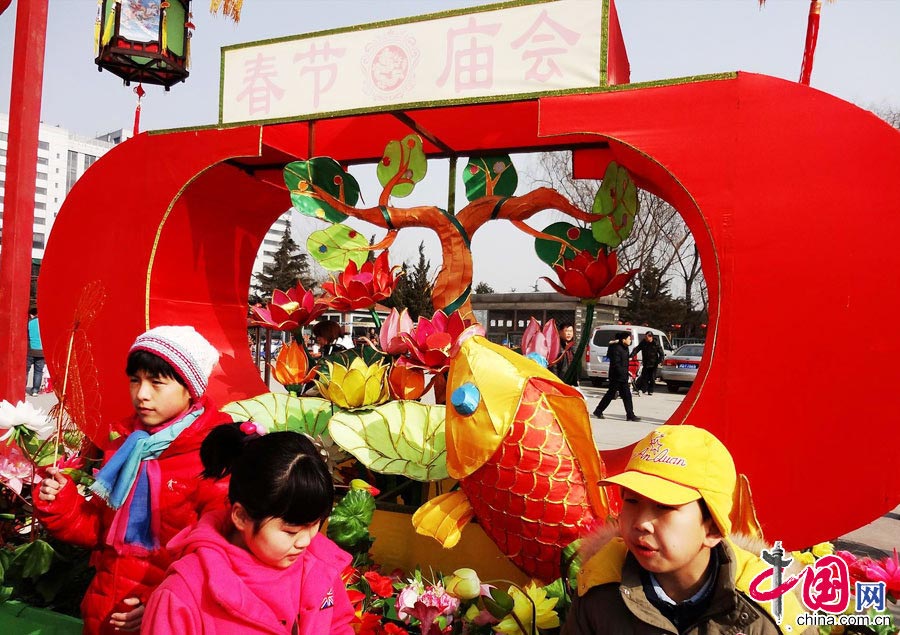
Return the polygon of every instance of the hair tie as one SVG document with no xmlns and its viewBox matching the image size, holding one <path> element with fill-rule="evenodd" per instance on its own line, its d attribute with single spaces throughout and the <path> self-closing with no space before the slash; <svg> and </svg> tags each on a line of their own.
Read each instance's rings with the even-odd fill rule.
<svg viewBox="0 0 900 635">
<path fill-rule="evenodd" d="M 245 442 L 259 437 L 266 433 L 266 429 L 260 425 L 252 421 L 246 421 L 240 424 L 239 429 L 247 437 L 243 440 Z"/>
</svg>

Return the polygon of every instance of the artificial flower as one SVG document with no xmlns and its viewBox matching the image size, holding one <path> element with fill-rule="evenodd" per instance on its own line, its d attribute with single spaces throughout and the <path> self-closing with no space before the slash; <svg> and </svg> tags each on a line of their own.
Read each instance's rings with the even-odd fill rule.
<svg viewBox="0 0 900 635">
<path fill-rule="evenodd" d="M 898 550 L 895 548 L 892 556 L 887 557 L 880 561 L 871 561 L 865 569 L 870 581 L 875 582 L 884 582 L 886 590 L 896 599 L 900 594 L 900 559 L 898 559 Z"/>
<path fill-rule="evenodd" d="M 385 598 L 390 597 L 393 593 L 393 582 L 390 577 L 384 576 L 375 571 L 368 571 L 362 576 L 365 578 L 373 592 L 380 597 Z"/>
<path fill-rule="evenodd" d="M 809 565 L 814 563 L 816 558 L 811 552 L 807 551 L 792 551 L 792 557 L 796 560 L 803 565 Z"/>
<path fill-rule="evenodd" d="M 564 259 L 561 265 L 553 266 L 561 284 L 554 283 L 550 278 L 542 277 L 559 293 L 587 300 L 595 300 L 601 297 L 611 295 L 622 289 L 639 270 L 634 269 L 624 273 L 616 274 L 618 266 L 616 251 L 612 251 L 607 256 L 602 249 L 596 256 L 585 250 L 580 252 L 573 259 Z"/>
<path fill-rule="evenodd" d="M 273 378 L 284 386 L 300 386 L 313 380 L 317 372 L 315 367 L 311 367 L 306 352 L 295 340 L 281 348 L 274 362 L 271 366 Z"/>
<path fill-rule="evenodd" d="M 383 633 L 383 629 L 381 625 L 381 616 L 368 612 L 364 612 L 360 617 L 360 623 L 357 631 L 358 635 L 380 635 Z"/>
<path fill-rule="evenodd" d="M 399 618 L 407 624 L 412 618 L 419 621 L 423 635 L 430 635 L 435 632 L 440 632 L 440 628 L 434 629 L 435 622 L 443 615 L 448 623 L 459 608 L 460 600 L 446 592 L 441 582 L 425 587 L 422 582 L 413 580 L 398 596 L 396 607 Z"/>
<path fill-rule="evenodd" d="M 352 259 L 343 272 L 334 280 L 322 283 L 322 287 L 327 293 L 325 300 L 331 308 L 341 311 L 349 311 L 373 307 L 378 302 L 389 297 L 393 292 L 397 284 L 396 272 L 400 267 L 391 267 L 388 263 L 388 252 L 384 251 L 373 261 L 366 261 L 360 269 Z"/>
<path fill-rule="evenodd" d="M 406 308 L 399 313 L 395 307 L 390 312 L 382 324 L 379 334 L 379 342 L 382 351 L 390 355 L 402 355 L 408 353 L 408 346 L 399 335 L 402 333 L 409 333 L 413 328 L 414 324 Z"/>
<path fill-rule="evenodd" d="M 321 395 L 339 407 L 346 409 L 359 408 L 379 405 L 389 400 L 390 396 L 386 376 L 388 367 L 380 360 L 368 366 L 361 357 L 355 357 L 349 366 L 329 361 L 325 361 L 329 372 L 327 377 L 321 375 L 315 381 Z"/>
<path fill-rule="evenodd" d="M 355 478 L 350 481 L 350 489 L 359 490 L 363 490 L 368 492 L 374 497 L 380 495 L 380 490 L 363 480 L 358 478 Z"/>
<path fill-rule="evenodd" d="M 539 587 L 532 581 L 522 590 L 517 587 L 510 587 L 509 592 L 514 601 L 513 612 L 521 624 L 525 626 L 527 632 L 531 632 L 534 625 L 539 629 L 556 628 L 560 623 L 559 618 L 554 608 L 557 602 L 557 598 L 547 598 L 547 593 L 543 588 Z M 521 635 L 521 630 L 515 619 L 510 615 L 499 622 L 493 629 L 497 632 L 506 633 L 510 635 Z M 533 615 L 537 618 L 532 622 Z"/>
<path fill-rule="evenodd" d="M 409 357 L 400 358 L 401 364 L 424 369 L 437 373 L 449 369 L 449 360 L 458 350 L 464 341 L 474 335 L 485 335 L 484 328 L 479 324 L 464 320 L 458 310 L 448 316 L 442 311 L 436 311 L 430 320 L 420 316 L 416 325 L 410 333 L 399 333 L 409 350 Z"/>
<path fill-rule="evenodd" d="M 456 570 L 449 576 L 444 579 L 444 584 L 446 591 L 462 600 L 471 600 L 481 595 L 481 583 L 475 571 L 470 568 L 461 568 Z"/>
<path fill-rule="evenodd" d="M 812 553 L 816 558 L 820 558 L 826 555 L 830 555 L 834 554 L 834 545 L 829 542 L 824 542 L 814 545 L 811 549 Z"/>
<path fill-rule="evenodd" d="M 560 354 L 560 340 L 558 328 L 554 319 L 550 319 L 542 326 L 535 318 L 531 317 L 522 337 L 521 344 L 521 353 L 525 356 L 533 359 L 546 368 L 549 363 L 556 360 Z"/>
<path fill-rule="evenodd" d="M 21 451 L 16 445 L 6 447 L 0 458 L 0 480 L 17 494 L 21 494 L 24 484 L 33 484 L 40 483 L 42 479 L 35 472 L 35 466 Z"/>
<path fill-rule="evenodd" d="M 272 299 L 266 308 L 255 307 L 252 309 L 253 317 L 252 323 L 281 331 L 293 331 L 300 327 L 308 324 L 315 320 L 328 308 L 326 303 L 314 296 L 312 292 L 305 289 L 299 282 L 295 287 L 286 292 L 279 290 L 273 292 Z"/>
<path fill-rule="evenodd" d="M 418 400 L 425 392 L 426 388 L 424 371 L 420 368 L 415 368 L 399 364 L 394 364 L 389 373 L 388 380 L 391 394 L 394 399 L 405 400 Z"/>
<path fill-rule="evenodd" d="M 839 550 L 834 553 L 847 563 L 850 577 L 851 587 L 855 589 L 856 582 L 868 582 L 869 578 L 866 570 L 869 565 L 873 562 L 871 558 L 866 557 L 862 558 L 858 558 L 853 554 L 847 551 Z"/>
<path fill-rule="evenodd" d="M 19 402 L 14 406 L 9 402 L 5 400 L 0 403 L 0 441 L 4 441 L 14 434 L 16 428 L 23 428 L 33 433 L 41 440 L 45 440 L 54 434 L 56 427 L 54 422 L 41 410 L 36 408 L 29 402 Z"/>
</svg>

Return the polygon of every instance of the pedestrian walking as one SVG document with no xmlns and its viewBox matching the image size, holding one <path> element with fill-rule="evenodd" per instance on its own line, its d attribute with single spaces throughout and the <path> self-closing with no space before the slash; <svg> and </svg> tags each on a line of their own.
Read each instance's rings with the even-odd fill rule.
<svg viewBox="0 0 900 635">
<path fill-rule="evenodd" d="M 628 370 L 629 354 L 629 349 L 631 342 L 631 334 L 626 331 L 618 333 L 616 341 L 608 347 L 607 356 L 609 360 L 609 388 L 594 411 L 594 416 L 601 419 L 605 418 L 603 412 L 617 395 L 621 396 L 626 412 L 626 420 L 631 421 L 641 421 L 634 413 L 631 392 L 629 388 L 629 374 Z"/>
<path fill-rule="evenodd" d="M 638 394 L 643 390 L 649 395 L 653 394 L 657 369 L 664 357 L 664 353 L 660 344 L 655 338 L 652 332 L 648 331 L 644 334 L 644 338 L 631 354 L 633 360 L 640 352 L 642 356 L 641 362 L 642 364 L 640 375 L 634 385 L 635 390 Z"/>
<path fill-rule="evenodd" d="M 36 307 L 29 309 L 29 320 L 27 325 L 28 347 L 26 374 L 26 392 L 32 396 L 40 393 L 42 384 L 45 365 L 45 361 L 40 334 L 38 319 L 38 312 Z M 31 389 L 27 389 L 27 377 L 33 368 L 33 373 Z"/>
</svg>

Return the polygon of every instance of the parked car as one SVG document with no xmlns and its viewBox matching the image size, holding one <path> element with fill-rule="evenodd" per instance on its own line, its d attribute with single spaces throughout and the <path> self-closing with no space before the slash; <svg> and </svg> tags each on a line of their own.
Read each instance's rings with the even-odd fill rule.
<svg viewBox="0 0 900 635">
<path fill-rule="evenodd" d="M 666 384 L 668 391 L 672 393 L 678 393 L 681 388 L 690 387 L 696 378 L 697 373 L 702 357 L 704 348 L 704 344 L 685 344 L 678 348 L 671 356 L 667 357 L 659 368 L 658 375 Z"/>
<path fill-rule="evenodd" d="M 667 336 L 660 330 L 644 326 L 626 325 L 601 325 L 594 328 L 589 345 L 585 353 L 585 373 L 594 386 L 599 386 L 608 379 L 609 364 L 607 354 L 607 349 L 611 341 L 615 339 L 617 334 L 623 331 L 629 331 L 632 336 L 630 351 L 634 350 L 640 342 L 645 332 L 650 331 L 662 347 L 665 357 L 673 353 L 673 347 Z M 639 368 L 635 369 L 639 373 Z"/>
</svg>

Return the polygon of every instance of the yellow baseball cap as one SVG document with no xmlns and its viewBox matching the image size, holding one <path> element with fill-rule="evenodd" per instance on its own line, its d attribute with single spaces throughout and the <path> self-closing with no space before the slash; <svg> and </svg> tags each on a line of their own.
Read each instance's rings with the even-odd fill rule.
<svg viewBox="0 0 900 635">
<path fill-rule="evenodd" d="M 730 515 L 736 483 L 736 472 L 733 460 L 727 448 L 709 431 L 689 425 L 663 425 L 638 442 L 624 471 L 620 474 L 600 481 L 600 485 L 618 485 L 665 505 L 681 505 L 703 498 L 723 537 L 731 532 Z"/>
</svg>

